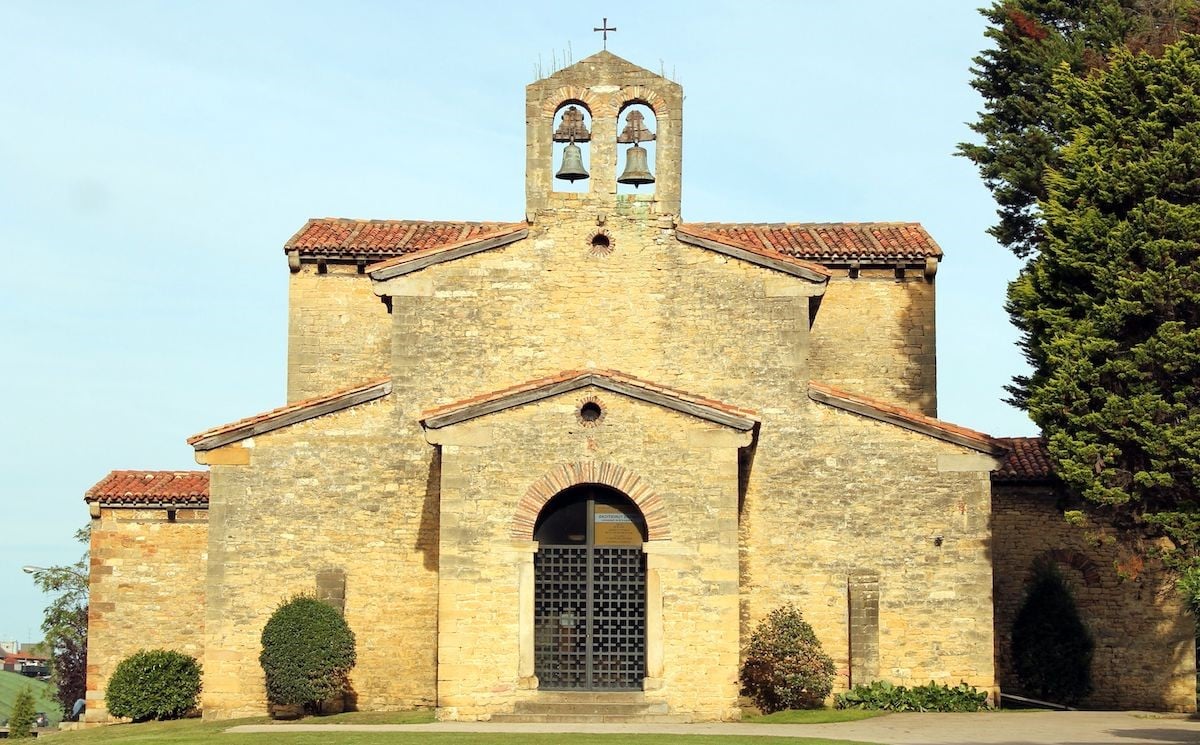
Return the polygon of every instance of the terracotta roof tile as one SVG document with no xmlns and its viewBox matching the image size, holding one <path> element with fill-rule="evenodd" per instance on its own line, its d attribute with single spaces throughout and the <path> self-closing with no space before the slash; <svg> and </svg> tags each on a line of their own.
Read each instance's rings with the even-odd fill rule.
<svg viewBox="0 0 1200 745">
<path fill-rule="evenodd" d="M 85 501 L 106 504 L 144 504 L 167 503 L 207 504 L 209 497 L 209 473 L 205 471 L 160 471 L 114 470 L 85 493 Z"/>
<path fill-rule="evenodd" d="M 301 256 L 320 256 L 332 258 L 364 258 L 377 261 L 414 252 L 482 239 L 527 227 L 525 223 L 396 220 L 362 220 L 339 218 L 317 218 L 309 220 L 284 246 L 285 251 L 297 250 Z"/>
<path fill-rule="evenodd" d="M 1007 438 L 996 438 L 997 442 L 1009 450 L 1001 466 L 992 473 L 992 480 L 996 482 L 1018 483 L 1045 482 L 1054 480 L 1053 471 L 1044 440 L 1039 437 L 1011 437 Z"/>
<path fill-rule="evenodd" d="M 937 419 L 888 402 L 863 395 L 846 391 L 817 381 L 809 381 L 810 398 L 815 393 L 824 395 L 818 400 L 835 405 L 839 403 L 849 404 L 860 409 L 868 409 L 881 415 L 883 419 L 902 426 L 910 425 L 919 431 L 942 433 L 959 442 L 996 455 L 1004 454 L 1004 447 L 996 439 L 984 433 Z"/>
<path fill-rule="evenodd" d="M 751 250 L 775 251 L 797 259 L 823 264 L 847 262 L 853 260 L 872 262 L 921 261 L 931 257 L 941 259 L 943 251 L 919 223 L 683 223 L 678 228 L 687 232 L 702 232 L 716 240 L 732 243 Z"/>
<path fill-rule="evenodd" d="M 390 390 L 390 378 L 380 378 L 360 385 L 343 389 L 319 396 L 294 402 L 283 406 L 232 422 L 211 428 L 188 438 L 187 443 L 201 449 L 218 446 L 202 442 L 224 434 L 229 434 L 242 430 L 245 438 L 286 425 L 279 422 L 291 423 L 292 415 L 302 413 L 342 399 L 346 400 L 346 406 L 353 405 L 356 394 L 366 393 L 378 387 L 380 390 L 376 397 L 386 395 Z"/>
</svg>

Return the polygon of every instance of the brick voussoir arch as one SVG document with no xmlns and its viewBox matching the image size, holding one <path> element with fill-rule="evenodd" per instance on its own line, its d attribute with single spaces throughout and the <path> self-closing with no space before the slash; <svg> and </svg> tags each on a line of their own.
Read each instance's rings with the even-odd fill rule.
<svg viewBox="0 0 1200 745">
<path fill-rule="evenodd" d="M 662 99 L 658 92 L 651 88 L 639 85 L 622 87 L 615 97 L 619 103 L 621 109 L 638 104 L 643 104 L 647 106 L 653 111 L 656 118 L 661 117 L 663 113 Z"/>
<path fill-rule="evenodd" d="M 580 86 L 563 86 L 555 91 L 545 101 L 542 112 L 546 116 L 554 116 L 562 106 L 578 101 L 585 107 L 593 118 L 597 115 L 597 107 L 602 104 L 600 97 L 588 88 Z"/>
<path fill-rule="evenodd" d="M 649 540 L 669 540 L 670 533 L 662 501 L 653 490 L 640 476 L 621 465 L 609 462 L 580 461 L 568 464 L 560 464 L 535 481 L 529 488 L 518 504 L 514 515 L 511 534 L 516 540 L 532 540 L 537 517 L 547 502 L 563 490 L 581 484 L 601 484 L 619 490 L 630 498 L 641 511 L 646 524 Z"/>
<path fill-rule="evenodd" d="M 1044 552 L 1034 564 L 1035 568 L 1039 562 L 1050 562 L 1075 569 L 1079 572 L 1086 586 L 1091 587 L 1101 583 L 1101 574 L 1099 565 L 1086 555 L 1076 551 L 1065 549 L 1054 549 Z M 1032 568 L 1026 580 L 1030 582 L 1035 574 Z"/>
</svg>

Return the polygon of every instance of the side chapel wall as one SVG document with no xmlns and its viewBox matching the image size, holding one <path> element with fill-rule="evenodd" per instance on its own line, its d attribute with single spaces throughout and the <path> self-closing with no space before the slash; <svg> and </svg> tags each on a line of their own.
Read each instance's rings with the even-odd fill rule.
<svg viewBox="0 0 1200 745">
<path fill-rule="evenodd" d="M 813 402 L 788 437 L 775 441 L 769 458 L 756 456 L 752 473 L 765 487 L 747 494 L 740 521 L 743 641 L 772 609 L 791 601 L 802 611 L 838 668 L 835 690 L 881 678 L 904 685 L 966 682 L 994 693 L 988 472 L 995 460 L 969 449 Z"/>
<path fill-rule="evenodd" d="M 110 720 L 103 700 L 108 682 L 120 660 L 141 649 L 171 649 L 202 659 L 204 644 L 205 567 L 207 559 L 208 511 L 204 509 L 175 509 L 172 521 L 166 509 L 101 506 L 91 523 L 86 718 L 87 722 L 104 722 Z"/>
<path fill-rule="evenodd" d="M 1092 633 L 1095 644 L 1092 672 L 1094 692 L 1081 703 L 1086 708 L 1192 712 L 1196 710 L 1195 622 L 1176 594 L 1173 580 L 1152 558 L 1143 560 L 1120 547 L 1109 530 L 1092 523 L 1077 527 L 1068 523 L 1058 505 L 1059 494 L 1052 485 L 995 484 L 994 489 L 993 534 L 995 549 L 996 660 L 1002 689 L 1020 692 L 1011 657 L 1012 625 L 1021 606 L 1035 561 L 1048 560 L 1057 566 L 1073 594 L 1082 619 Z"/>
<path fill-rule="evenodd" d="M 351 674 L 352 704 L 363 710 L 399 710 L 434 705 L 436 677 L 438 526 L 436 451 L 423 442 L 416 422 L 396 428 L 392 398 L 388 397 L 299 423 L 200 455 L 211 465 L 211 531 L 203 701 L 205 718 L 219 719 L 266 714 L 264 682 L 258 659 L 261 630 L 278 604 L 297 594 L 317 592 L 317 576 L 330 569 L 345 573 L 344 616 L 357 638 L 357 663 Z"/>
</svg>

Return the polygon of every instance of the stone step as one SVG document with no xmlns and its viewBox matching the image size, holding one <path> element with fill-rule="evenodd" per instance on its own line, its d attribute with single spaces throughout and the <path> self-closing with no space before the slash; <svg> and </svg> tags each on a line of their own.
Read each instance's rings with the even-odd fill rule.
<svg viewBox="0 0 1200 745">
<path fill-rule="evenodd" d="M 541 714 L 501 714 L 492 716 L 490 721 L 498 723 L 539 723 L 552 724 L 567 723 L 590 724 L 643 723 L 659 723 L 668 724 L 689 722 L 687 718 L 661 714 L 631 715 L 603 715 L 599 714 L 567 715 Z"/>
<path fill-rule="evenodd" d="M 644 692 L 639 690 L 623 691 L 606 691 L 602 692 L 588 691 L 567 691 L 539 690 L 533 698 L 523 700 L 522 702 L 589 702 L 598 701 L 620 703 L 641 703 L 646 701 Z"/>
<path fill-rule="evenodd" d="M 519 701 L 514 708 L 514 714 L 579 715 L 627 715 L 666 714 L 668 709 L 665 703 L 628 703 L 595 701 L 563 702 Z"/>
</svg>

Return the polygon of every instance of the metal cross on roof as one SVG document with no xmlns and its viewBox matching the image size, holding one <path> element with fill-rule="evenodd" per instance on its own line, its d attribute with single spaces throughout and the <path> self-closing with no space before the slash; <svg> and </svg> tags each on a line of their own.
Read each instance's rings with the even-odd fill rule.
<svg viewBox="0 0 1200 745">
<path fill-rule="evenodd" d="M 611 28 L 607 27 L 607 18 L 605 17 L 602 21 L 602 27 L 595 27 L 593 32 L 603 32 L 603 47 L 606 51 L 607 45 L 607 33 L 611 31 L 614 32 L 618 29 L 614 27 Z"/>
</svg>

